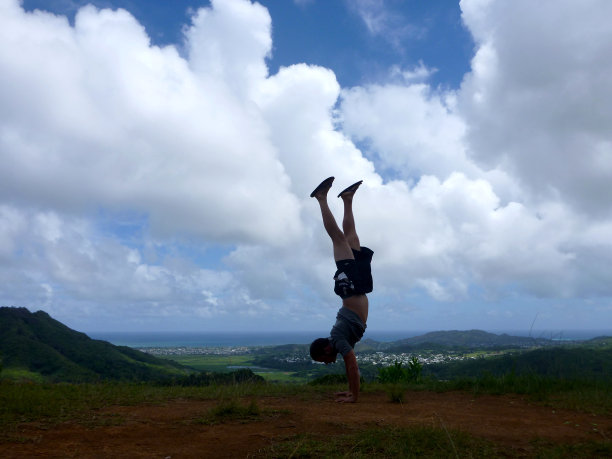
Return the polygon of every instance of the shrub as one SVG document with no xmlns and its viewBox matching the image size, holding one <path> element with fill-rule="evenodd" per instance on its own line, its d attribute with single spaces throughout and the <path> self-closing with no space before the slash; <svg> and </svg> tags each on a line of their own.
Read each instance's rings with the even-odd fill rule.
<svg viewBox="0 0 612 459">
<path fill-rule="evenodd" d="M 419 382 L 421 378 L 422 366 L 417 357 L 412 357 L 409 362 L 407 367 L 403 367 L 402 363 L 396 360 L 393 365 L 379 369 L 378 376 L 379 381 L 383 383 L 415 382 Z"/>
<path fill-rule="evenodd" d="M 408 366 L 408 380 L 414 382 L 420 382 L 421 376 L 423 366 L 415 355 L 410 360 Z"/>
<path fill-rule="evenodd" d="M 399 384 L 397 383 L 389 385 L 386 391 L 390 401 L 393 403 L 403 403 L 406 392 L 406 388 L 404 384 Z"/>
</svg>

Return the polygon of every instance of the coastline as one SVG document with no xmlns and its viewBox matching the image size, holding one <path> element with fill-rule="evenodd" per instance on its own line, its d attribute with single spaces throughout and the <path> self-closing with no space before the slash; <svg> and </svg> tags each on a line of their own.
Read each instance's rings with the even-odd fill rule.
<svg viewBox="0 0 612 459">
<path fill-rule="evenodd" d="M 137 348 L 150 347 L 217 347 L 240 346 L 274 346 L 292 344 L 309 344 L 314 338 L 327 335 L 329 331 L 285 332 L 229 332 L 91 332 L 86 334 L 93 339 L 108 341 L 115 345 Z M 528 337 L 549 339 L 553 341 L 580 341 L 587 340 L 600 336 L 612 336 L 612 329 L 595 330 L 484 330 L 499 335 L 506 334 L 512 336 Z M 431 331 L 372 331 L 368 330 L 363 338 L 380 342 L 389 342 L 422 335 Z"/>
</svg>

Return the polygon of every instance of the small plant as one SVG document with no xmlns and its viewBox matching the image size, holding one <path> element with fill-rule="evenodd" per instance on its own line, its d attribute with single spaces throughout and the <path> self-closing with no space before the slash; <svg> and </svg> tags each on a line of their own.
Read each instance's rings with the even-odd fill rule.
<svg viewBox="0 0 612 459">
<path fill-rule="evenodd" d="M 386 391 L 390 401 L 393 403 L 403 403 L 406 392 L 405 384 L 398 383 L 394 384 L 390 384 Z"/>
<path fill-rule="evenodd" d="M 385 383 L 414 382 L 419 382 L 421 378 L 422 365 L 418 360 L 418 358 L 413 356 L 410 360 L 407 367 L 403 367 L 402 363 L 396 360 L 393 365 L 379 369 L 378 374 L 378 378 L 380 382 Z"/>
<path fill-rule="evenodd" d="M 407 384 L 420 382 L 421 378 L 422 366 L 417 357 L 413 356 L 410 360 L 407 367 L 403 367 L 402 363 L 396 360 L 392 366 L 379 369 L 378 379 L 382 383 L 387 385 L 386 391 L 391 402 L 396 403 L 403 403 L 405 394 L 407 389 Z"/>
<path fill-rule="evenodd" d="M 248 421 L 257 420 L 261 414 L 261 410 L 255 400 L 251 400 L 248 405 L 241 405 L 235 400 L 226 400 L 210 410 L 207 415 L 198 421 L 204 424 L 216 424 L 228 421 Z"/>
<path fill-rule="evenodd" d="M 421 364 L 416 356 L 413 356 L 409 361 L 407 370 L 408 374 L 408 381 L 416 382 L 420 382 L 423 365 Z"/>
<path fill-rule="evenodd" d="M 396 383 L 402 381 L 406 381 L 407 377 L 405 370 L 402 366 L 402 363 L 396 360 L 393 365 L 386 367 L 380 368 L 378 372 L 378 378 L 381 383 Z"/>
</svg>

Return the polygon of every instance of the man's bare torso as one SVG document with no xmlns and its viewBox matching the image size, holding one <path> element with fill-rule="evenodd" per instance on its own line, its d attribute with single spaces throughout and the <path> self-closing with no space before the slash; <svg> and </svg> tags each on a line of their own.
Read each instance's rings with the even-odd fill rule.
<svg viewBox="0 0 612 459">
<path fill-rule="evenodd" d="M 366 295 L 355 295 L 350 297 L 343 299 L 343 306 L 351 310 L 357 314 L 362 320 L 365 325 L 367 321 L 369 305 L 368 298 Z"/>
</svg>

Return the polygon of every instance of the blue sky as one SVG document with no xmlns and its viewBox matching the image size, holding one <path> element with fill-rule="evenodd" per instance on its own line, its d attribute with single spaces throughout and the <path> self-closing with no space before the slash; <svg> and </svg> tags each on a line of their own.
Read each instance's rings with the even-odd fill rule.
<svg viewBox="0 0 612 459">
<path fill-rule="evenodd" d="M 430 82 L 457 88 L 468 69 L 474 46 L 468 30 L 463 26 L 458 1 L 440 0 L 431 2 L 396 0 L 384 2 L 314 1 L 295 2 L 270 0 L 259 2 L 267 8 L 273 20 L 272 28 L 273 48 L 268 63 L 270 73 L 276 73 L 279 67 L 303 62 L 333 69 L 340 84 L 345 87 L 372 82 L 387 74 L 390 65 L 413 66 L 421 60 L 437 70 Z M 26 0 L 22 3 L 26 10 L 40 9 L 68 16 L 72 20 L 79 7 L 91 3 L 100 8 L 125 8 L 146 28 L 153 45 L 181 45 L 183 27 L 190 22 L 190 15 L 193 10 L 211 5 L 209 1 L 176 0 L 151 2 L 134 1 Z M 367 8 L 369 3 L 373 9 L 379 3 L 381 19 L 390 29 L 379 33 L 370 30 L 360 11 Z"/>
<path fill-rule="evenodd" d="M 544 2 L 487 0 L 438 1 L 362 0 L 213 1 L 0 1 L 0 158 L 5 166 L 0 174 L 0 304 L 42 309 L 71 326 L 83 331 L 158 330 L 328 330 L 340 303 L 333 293 L 331 249 L 310 191 L 324 177 L 336 175 L 335 192 L 358 179 L 365 180 L 354 205 L 361 241 L 374 249 L 375 286 L 367 326 L 375 330 L 479 329 L 530 329 L 549 330 L 610 328 L 612 321 L 612 217 L 609 198 L 612 175 L 612 85 L 607 77 L 612 65 L 612 34 L 606 22 L 612 7 L 606 0 Z M 340 216 L 341 206 L 332 199 L 332 209 Z"/>
</svg>

